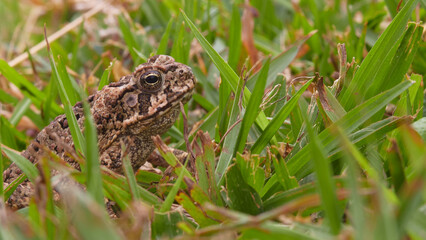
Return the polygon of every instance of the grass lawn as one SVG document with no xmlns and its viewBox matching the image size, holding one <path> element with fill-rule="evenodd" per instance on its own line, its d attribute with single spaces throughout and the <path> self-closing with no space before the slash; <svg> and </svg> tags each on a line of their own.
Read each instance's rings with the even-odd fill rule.
<svg viewBox="0 0 426 240">
<path fill-rule="evenodd" d="M 148 239 L 152 238 L 279 239 L 426 239 L 426 116 L 423 78 L 426 72 L 425 0 L 298 0 L 210 1 L 206 0 L 50 1 L 28 1 L 0 0 L 0 144 L 0 173 L 14 161 L 23 171 L 22 182 L 26 177 L 37 184 L 37 194 L 28 207 L 15 211 L 0 206 L 0 239 Z M 71 107 L 107 85 L 132 72 L 135 67 L 157 54 L 165 54 L 191 67 L 198 81 L 193 97 L 184 107 L 186 118 L 181 114 L 173 127 L 156 141 L 159 151 L 171 167 L 133 171 L 127 157 L 122 158 L 125 175 L 115 174 L 99 164 L 97 133 L 87 104 L 85 109 L 86 123 L 84 132 L 71 122 L 75 117 Z M 61 160 L 54 156 L 41 160 L 38 168 L 19 155 L 42 129 L 61 114 L 66 114 L 82 172 L 60 164 Z M 61 171 L 87 187 L 85 191 L 70 188 L 59 203 L 54 201 L 52 185 L 57 179 L 49 173 L 52 168 Z M 189 152 L 191 157 L 187 163 L 181 165 L 163 143 L 171 147 Z M 121 210 L 119 218 L 111 219 L 105 207 L 105 198 L 112 199 Z M 7 201 L 17 183 L 0 188 L 0 198 Z"/>
</svg>

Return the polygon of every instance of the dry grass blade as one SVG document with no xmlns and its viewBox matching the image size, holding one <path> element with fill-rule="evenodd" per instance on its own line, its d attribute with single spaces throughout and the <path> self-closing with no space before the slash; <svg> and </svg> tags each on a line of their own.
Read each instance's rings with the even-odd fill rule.
<svg viewBox="0 0 426 240">
<path fill-rule="evenodd" d="M 66 25 L 62 28 L 48 37 L 47 36 L 47 41 L 52 42 L 58 39 L 67 33 L 80 25 L 84 20 L 89 18 L 93 16 L 99 12 L 107 6 L 107 3 L 99 4 L 98 4 L 90 10 Z M 26 60 L 29 56 L 27 52 L 25 52 L 8 62 L 11 67 L 13 67 Z M 41 41 L 41 42 L 29 49 L 30 54 L 34 54 L 46 47 L 46 42 L 45 40 Z"/>
</svg>

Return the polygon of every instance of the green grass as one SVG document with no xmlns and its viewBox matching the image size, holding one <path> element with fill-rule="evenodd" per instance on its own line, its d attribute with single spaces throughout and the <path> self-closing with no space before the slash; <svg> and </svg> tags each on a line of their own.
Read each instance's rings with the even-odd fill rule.
<svg viewBox="0 0 426 240">
<path fill-rule="evenodd" d="M 86 10 L 94 7 L 89 2 L 53 4 L 4 0 L 0 2 L 0 14 L 5 22 L 0 30 L 0 169 L 5 169 L 13 161 L 26 173 L 0 192 L 5 200 L 26 177 L 43 189 L 27 208 L 16 211 L 0 210 L 0 239 L 59 239 L 90 238 L 109 239 L 218 237 L 248 239 L 334 239 L 338 238 L 369 239 L 426 239 L 426 130 L 423 78 L 426 72 L 426 50 L 424 24 L 426 13 L 424 0 L 406 0 L 399 6 L 399 0 L 351 1 L 300 0 L 298 6 L 282 0 L 252 0 L 249 7 L 242 1 L 173 0 L 100 3 L 95 7 L 103 9 L 81 19 Z M 155 173 L 145 170 L 132 171 L 128 157 L 123 158 L 123 176 L 99 166 L 96 130 L 85 99 L 91 94 L 132 71 L 136 66 L 154 54 L 167 54 L 191 67 L 198 80 L 194 97 L 184 108 L 189 119 L 181 117 L 168 132 L 156 140 L 157 148 L 171 167 L 171 171 L 159 167 Z M 82 172 L 61 164 L 61 160 L 54 156 L 42 160 L 39 169 L 17 153 L 28 146 L 34 135 L 60 114 L 66 114 Z M 67 174 L 86 186 L 86 190 L 74 189 L 63 193 L 64 203 L 54 205 L 52 183 L 57 179 L 49 173 L 52 168 Z M 180 164 L 164 144 L 195 153 L 193 163 Z M 80 131 L 71 107 L 82 99 L 85 113 L 84 131 Z M 122 211 L 120 219 L 109 219 L 103 197 L 113 200 Z M 49 41 L 49 46 L 36 50 L 33 46 L 45 41 L 44 26 L 48 37 L 59 31 L 63 31 L 56 40 Z M 29 57 L 19 60 L 18 56 L 27 52 Z M 190 164 L 196 170 L 192 175 Z M 190 129 L 184 133 L 186 123 Z"/>
</svg>

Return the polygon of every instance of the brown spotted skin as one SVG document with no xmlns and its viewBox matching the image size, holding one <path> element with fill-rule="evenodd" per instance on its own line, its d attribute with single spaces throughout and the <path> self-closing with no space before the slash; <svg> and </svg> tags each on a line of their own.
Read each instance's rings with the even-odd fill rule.
<svg viewBox="0 0 426 240">
<path fill-rule="evenodd" d="M 88 101 L 91 107 L 91 112 L 98 131 L 98 145 L 101 164 L 118 173 L 122 173 L 121 148 L 122 143 L 126 146 L 134 171 L 142 166 L 154 149 L 154 145 L 150 136 L 162 134 L 173 125 L 179 114 L 179 102 L 185 103 L 191 98 L 196 80 L 190 68 L 183 64 L 175 62 L 171 56 L 157 55 L 149 59 L 147 63 L 139 65 L 131 75 L 123 77 L 117 82 L 112 83 L 89 97 Z M 43 147 L 46 147 L 79 171 L 79 164 L 69 156 L 74 147 L 67 120 L 65 115 L 60 115 L 37 135 L 35 139 L 22 154 L 26 158 L 35 164 L 44 154 Z M 34 191 L 34 186 L 27 180 L 19 186 L 8 200 L 6 204 L 14 209 L 18 209 L 27 206 Z M 8 185 L 23 172 L 13 163 L 9 168 L 4 171 L 4 182 Z M 84 118 L 82 103 L 78 103 L 73 107 L 79 126 L 83 131 Z M 154 81 L 160 77 L 161 81 Z"/>
</svg>

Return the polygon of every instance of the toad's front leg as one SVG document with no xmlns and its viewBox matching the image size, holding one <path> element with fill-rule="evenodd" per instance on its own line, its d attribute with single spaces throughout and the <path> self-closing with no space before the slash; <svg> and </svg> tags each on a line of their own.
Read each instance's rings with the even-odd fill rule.
<svg viewBox="0 0 426 240">
<path fill-rule="evenodd" d="M 119 139 L 119 141 L 116 141 L 112 144 L 105 150 L 101 152 L 100 157 L 100 164 L 115 172 L 122 174 L 123 173 L 122 158 L 127 156 L 130 160 L 131 164 L 134 171 L 137 171 L 146 161 L 155 148 L 154 144 L 151 138 L 138 136 L 124 136 Z"/>
</svg>

